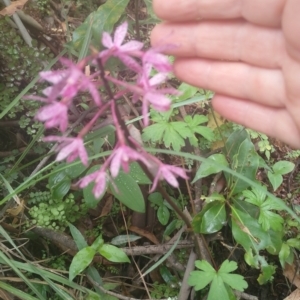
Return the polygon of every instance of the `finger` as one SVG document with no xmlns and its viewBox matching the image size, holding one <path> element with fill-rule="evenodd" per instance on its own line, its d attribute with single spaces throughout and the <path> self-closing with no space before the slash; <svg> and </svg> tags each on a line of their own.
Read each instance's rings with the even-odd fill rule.
<svg viewBox="0 0 300 300">
<path fill-rule="evenodd" d="M 242 21 L 232 21 L 228 22 L 221 21 L 217 22 L 196 22 L 179 24 L 165 23 L 156 26 L 152 32 L 151 37 L 151 41 L 154 46 L 163 43 L 176 45 L 169 49 L 168 53 L 177 56 L 200 57 L 213 59 L 241 61 L 255 65 L 271 68 L 279 68 L 282 58 L 285 54 L 284 40 L 280 30 L 263 27 L 258 27 Z"/>
<path fill-rule="evenodd" d="M 243 63 L 223 62 L 200 59 L 194 59 L 177 59 L 174 64 L 174 74 L 180 79 L 192 85 L 207 89 L 213 90 L 214 92 L 236 98 L 240 98 L 275 107 L 283 107 L 286 98 L 285 89 L 285 84 L 281 70 L 275 69 L 263 69 L 247 65 Z"/>
<path fill-rule="evenodd" d="M 227 119 L 240 124 L 248 128 L 264 133 L 269 136 L 277 138 L 295 148 L 300 149 L 300 134 L 293 120 L 286 110 L 273 108 L 265 106 L 255 103 L 239 99 L 230 98 L 216 94 L 212 101 L 213 106 L 215 110 Z"/>
<path fill-rule="evenodd" d="M 265 26 L 280 26 L 281 15 L 286 0 L 242 0 L 176 0 L 178 1 L 170 0 L 154 0 L 153 3 L 154 10 L 159 17 L 164 20 L 180 22 L 181 21 L 192 21 L 202 19 L 224 19 L 243 18 L 253 23 Z"/>
<path fill-rule="evenodd" d="M 300 62 L 300 38 L 299 40 L 300 24 L 299 14 L 300 8 L 300 1 L 298 0 L 292 0 L 288 1 L 283 14 L 283 18 L 282 25 L 285 36 L 287 43 L 288 53 L 295 59 L 299 62 Z"/>
</svg>

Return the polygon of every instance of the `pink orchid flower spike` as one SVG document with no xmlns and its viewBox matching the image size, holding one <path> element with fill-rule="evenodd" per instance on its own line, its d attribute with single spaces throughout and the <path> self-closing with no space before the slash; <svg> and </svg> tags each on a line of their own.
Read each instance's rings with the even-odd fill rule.
<svg viewBox="0 0 300 300">
<path fill-rule="evenodd" d="M 138 161 L 136 160 L 142 161 L 147 167 L 149 164 L 146 156 L 139 152 L 126 145 L 121 145 L 116 147 L 111 156 L 111 160 L 110 169 L 112 177 L 116 177 L 118 175 L 121 165 L 125 173 L 129 171 L 129 163 L 133 161 Z"/>
<path fill-rule="evenodd" d="M 35 117 L 35 119 L 45 123 L 45 128 L 52 128 L 58 126 L 61 132 L 63 132 L 67 129 L 68 125 L 68 108 L 64 103 L 58 102 L 53 102 L 51 103 L 41 108 L 40 108 Z"/>
<path fill-rule="evenodd" d="M 49 71 L 40 72 L 40 77 L 45 80 L 53 84 L 53 86 L 46 88 L 44 92 L 50 101 L 58 100 L 58 98 L 62 98 L 64 102 L 68 103 L 77 95 L 79 91 L 89 91 L 96 105 L 101 105 L 100 95 L 95 85 L 88 76 L 87 77 L 83 71 L 85 61 L 82 61 L 76 64 L 69 60 L 65 58 L 61 58 L 60 60 L 62 64 L 66 66 L 67 70 Z"/>
<path fill-rule="evenodd" d="M 78 157 L 79 157 L 82 163 L 87 166 L 88 164 L 88 155 L 84 146 L 84 144 L 82 138 L 76 137 L 77 138 L 73 138 L 54 136 L 48 136 L 43 139 L 44 141 L 49 142 L 57 142 L 62 143 L 58 146 L 57 151 L 59 152 L 56 159 L 57 161 L 61 161 L 65 159 L 69 163 L 73 161 Z"/>
<path fill-rule="evenodd" d="M 159 164 L 158 169 L 155 176 L 152 187 L 150 191 L 151 192 L 152 192 L 156 189 L 158 182 L 159 181 L 164 179 L 165 180 L 172 186 L 176 188 L 178 188 L 179 185 L 177 180 L 176 177 L 180 177 L 184 179 L 188 179 L 189 178 L 186 173 L 186 170 L 182 168 L 170 165 L 164 164 L 163 163 L 159 161 Z"/>
<path fill-rule="evenodd" d="M 96 183 L 95 184 L 93 189 L 93 193 L 95 197 L 96 198 L 100 198 L 100 196 L 104 193 L 106 189 L 108 176 L 103 167 L 97 171 L 85 176 L 86 177 L 81 178 L 78 183 L 77 183 L 80 188 L 84 188 L 90 184 L 92 182 Z"/>
<path fill-rule="evenodd" d="M 128 25 L 126 21 L 115 30 L 114 39 L 112 39 L 108 32 L 104 32 L 102 36 L 102 44 L 109 49 L 102 51 L 100 57 L 106 60 L 110 55 L 118 57 L 123 63 L 131 69 L 137 72 L 141 71 L 141 67 L 136 60 L 130 56 L 135 55 L 143 48 L 143 43 L 136 41 L 130 41 L 122 45 L 123 42 L 127 33 Z"/>
</svg>

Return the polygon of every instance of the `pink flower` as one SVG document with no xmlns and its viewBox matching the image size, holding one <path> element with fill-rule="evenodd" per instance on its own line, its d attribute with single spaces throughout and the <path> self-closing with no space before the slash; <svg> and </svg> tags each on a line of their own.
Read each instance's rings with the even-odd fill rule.
<svg viewBox="0 0 300 300">
<path fill-rule="evenodd" d="M 88 164 L 88 157 L 82 138 L 77 137 L 75 138 L 62 137 L 54 136 L 49 136 L 44 138 L 44 141 L 48 142 L 52 142 L 55 141 L 61 143 L 58 147 L 57 150 L 59 152 L 56 159 L 57 161 L 61 161 L 65 159 L 69 163 L 73 161 L 78 157 L 79 157 L 83 164 L 87 166 Z"/>
<path fill-rule="evenodd" d="M 63 132 L 67 129 L 68 123 L 68 107 L 64 104 L 60 102 L 53 102 L 51 103 L 41 108 L 40 108 L 35 117 L 35 119 L 36 119 L 42 122 L 45 122 L 45 127 L 48 128 L 52 128 L 58 126 L 59 126 L 60 131 Z"/>
<path fill-rule="evenodd" d="M 101 195 L 105 192 L 107 181 L 107 173 L 101 167 L 101 169 L 86 176 L 81 179 L 77 184 L 78 184 L 80 188 L 83 188 L 87 186 L 93 181 L 95 182 L 94 188 L 93 189 L 93 193 L 95 197 L 96 198 L 100 198 Z"/>
<path fill-rule="evenodd" d="M 160 162 L 159 163 L 159 168 L 156 174 L 154 179 L 152 188 L 151 188 L 150 192 L 153 192 L 156 188 L 158 181 L 164 179 L 172 186 L 176 188 L 178 187 L 178 182 L 176 178 L 178 176 L 184 179 L 188 179 L 188 177 L 185 170 L 182 168 L 170 165 L 164 164 Z"/>
<path fill-rule="evenodd" d="M 88 90 L 92 96 L 96 104 L 99 105 L 101 104 L 100 97 L 99 93 L 95 85 L 91 81 L 84 73 L 82 69 L 84 63 L 75 64 L 71 61 L 62 57 L 60 60 L 62 64 L 69 68 L 65 70 L 52 71 L 48 71 L 40 72 L 40 77 L 45 80 L 53 84 L 53 86 L 47 88 L 42 92 L 48 97 L 49 101 L 54 101 L 61 97 L 70 100 L 76 96 L 79 91 L 83 91 Z"/>
<path fill-rule="evenodd" d="M 143 66 L 148 65 L 155 68 L 157 71 L 162 72 L 167 72 L 165 73 L 171 72 L 173 68 L 172 67 L 171 63 L 169 61 L 167 56 L 162 54 L 158 52 L 160 50 L 155 48 L 151 48 L 145 52 L 144 53 L 142 58 Z"/>
<path fill-rule="evenodd" d="M 164 112 L 169 110 L 171 106 L 171 100 L 165 94 L 180 94 L 178 91 L 172 88 L 158 89 L 158 85 L 166 80 L 167 75 L 162 73 L 158 73 L 150 79 L 143 74 L 137 82 L 137 85 L 133 85 L 116 79 L 112 77 L 107 76 L 107 79 L 113 82 L 126 88 L 134 94 L 132 100 L 135 104 L 141 96 L 143 97 L 142 102 L 142 112 L 144 120 L 144 125 L 147 126 L 149 122 L 148 115 L 148 110 L 150 103 L 156 110 Z"/>
<path fill-rule="evenodd" d="M 111 160 L 110 169 L 112 177 L 116 177 L 118 175 L 121 165 L 125 172 L 129 172 L 129 164 L 131 161 L 135 161 L 139 160 L 141 161 L 147 166 L 149 165 L 148 161 L 145 156 L 141 153 L 136 151 L 130 147 L 126 145 L 121 145 L 114 150 L 110 158 Z"/>
<path fill-rule="evenodd" d="M 100 57 L 106 60 L 109 55 L 115 56 L 119 58 L 123 63 L 131 69 L 138 72 L 141 71 L 141 66 L 129 55 L 133 55 L 143 47 L 143 43 L 136 41 L 130 41 L 122 45 L 123 42 L 127 33 L 128 26 L 127 22 L 125 22 L 117 28 L 114 35 L 114 40 L 112 40 L 111 36 L 106 32 L 103 33 L 102 38 L 102 43 L 108 50 L 101 51 Z"/>
</svg>

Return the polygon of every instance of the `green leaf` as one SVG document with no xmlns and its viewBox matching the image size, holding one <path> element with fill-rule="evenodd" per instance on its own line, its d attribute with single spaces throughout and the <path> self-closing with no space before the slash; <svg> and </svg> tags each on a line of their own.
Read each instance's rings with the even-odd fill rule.
<svg viewBox="0 0 300 300">
<path fill-rule="evenodd" d="M 235 240 L 245 248 L 246 252 L 249 252 L 252 247 L 256 252 L 273 244 L 268 233 L 263 230 L 257 219 L 251 217 L 248 213 L 240 211 L 240 210 L 233 206 L 232 207 L 232 216 L 231 220 L 232 224 L 232 232 Z"/>
<path fill-rule="evenodd" d="M 225 156 L 222 154 L 213 154 L 205 161 L 201 163 L 200 167 L 197 172 L 192 182 L 193 183 L 200 179 L 201 178 L 214 174 L 218 173 L 223 170 L 223 166 L 228 166 L 228 163 Z M 215 165 L 211 163 L 210 164 L 210 160 L 216 163 L 220 164 L 220 166 Z"/>
<path fill-rule="evenodd" d="M 162 206 L 163 204 L 163 198 L 161 194 L 162 193 L 157 192 L 153 192 L 155 193 L 151 193 L 148 197 L 148 200 L 152 203 L 158 206 Z"/>
<path fill-rule="evenodd" d="M 218 231 L 222 228 L 225 223 L 226 219 L 226 215 L 225 204 L 224 202 L 215 201 L 206 205 L 202 211 L 194 217 L 192 224 L 195 232 L 203 233 L 206 234 L 210 234 Z"/>
<path fill-rule="evenodd" d="M 169 122 L 165 128 L 165 131 L 163 137 L 163 141 L 166 147 L 168 148 L 172 147 L 175 151 L 180 151 L 181 147 L 183 147 L 185 144 L 184 138 L 188 138 L 186 137 L 191 136 L 193 135 L 186 128 L 186 124 L 182 122 Z"/>
<path fill-rule="evenodd" d="M 198 92 L 199 88 L 192 86 L 186 83 L 181 83 L 178 89 L 182 94 L 179 97 L 178 95 L 178 100 L 183 101 L 188 99 L 192 97 Z"/>
<path fill-rule="evenodd" d="M 202 115 L 196 115 L 192 118 L 191 116 L 187 115 L 184 119 L 188 126 L 191 130 L 193 133 L 197 133 L 201 135 L 205 138 L 210 141 L 213 140 L 214 136 L 214 134 L 211 128 L 204 126 L 200 126 L 198 125 L 207 122 L 208 122 L 208 118 L 206 116 Z"/>
<path fill-rule="evenodd" d="M 300 242 L 299 238 L 292 238 L 290 239 L 289 239 L 285 242 L 291 247 L 293 247 L 299 250 L 300 250 Z"/>
<path fill-rule="evenodd" d="M 170 212 L 168 208 L 166 206 L 162 205 L 161 207 L 160 205 L 157 211 L 157 216 L 159 221 L 162 225 L 166 225 L 168 223 L 170 216 Z"/>
<path fill-rule="evenodd" d="M 79 274 L 85 269 L 87 268 L 92 261 L 96 251 L 90 247 L 86 247 L 82 249 L 73 257 L 69 270 L 69 280 L 71 281 Z"/>
<path fill-rule="evenodd" d="M 84 188 L 83 189 L 83 194 L 84 200 L 87 206 L 92 209 L 96 207 L 105 194 L 108 186 L 108 182 L 106 183 L 106 187 L 104 191 L 100 196 L 99 198 L 95 198 L 93 191 L 95 183 L 93 182 Z M 101 165 L 95 165 L 89 169 L 86 175 L 88 175 L 100 169 L 101 167 Z"/>
<path fill-rule="evenodd" d="M 73 225 L 70 223 L 68 223 L 68 225 L 70 229 L 70 231 L 78 249 L 81 250 L 83 248 L 88 246 L 88 245 L 84 237 L 80 231 Z"/>
<path fill-rule="evenodd" d="M 55 167 L 54 166 L 53 172 L 49 177 L 48 181 L 49 185 L 50 188 L 58 184 L 64 180 L 65 179 L 69 177 L 65 171 L 65 169 L 61 170 L 62 169 L 64 165 L 62 164 L 60 164 Z M 59 170 L 61 171 L 56 171 Z"/>
<path fill-rule="evenodd" d="M 169 268 L 163 265 L 159 268 L 159 270 L 160 274 L 165 282 L 168 284 L 172 284 L 172 283 L 176 282 L 177 278 L 172 274 Z"/>
<path fill-rule="evenodd" d="M 76 178 L 84 172 L 88 167 L 88 166 L 83 165 L 79 159 L 78 159 L 73 162 L 69 164 L 64 164 L 66 163 L 60 164 L 61 167 L 66 166 L 68 166 L 64 171 L 68 177 L 72 178 L 70 179 L 74 179 Z"/>
<path fill-rule="evenodd" d="M 112 245 L 106 244 L 104 244 L 100 247 L 99 252 L 100 254 L 108 260 L 114 262 L 126 262 L 130 263 L 130 261 L 128 257 L 124 252 L 124 251 Z"/>
<path fill-rule="evenodd" d="M 115 178 L 113 183 L 109 183 L 110 189 L 113 195 L 121 202 L 129 208 L 137 212 L 141 212 L 141 213 L 145 212 L 145 203 L 144 198 L 139 186 L 136 182 L 131 176 L 127 174 L 122 171 L 121 170 L 116 178 Z"/>
<path fill-rule="evenodd" d="M 173 220 L 167 225 L 165 230 L 163 234 L 164 237 L 169 236 L 176 230 L 174 229 L 177 229 L 181 227 L 182 225 L 182 220 L 175 219 Z"/>
<path fill-rule="evenodd" d="M 282 231 L 282 226 L 284 222 L 284 220 L 280 215 L 273 212 L 269 210 L 269 206 L 264 207 L 263 204 L 260 210 L 259 220 L 258 218 L 258 220 L 264 230 L 267 231 L 271 228 L 276 231 Z M 271 203 L 274 202 L 270 199 L 269 198 L 266 202 L 266 206 L 267 205 L 269 204 L 267 202 Z"/>
<path fill-rule="evenodd" d="M 56 184 L 51 186 L 50 190 L 53 198 L 56 199 L 63 199 L 64 196 L 69 192 L 71 185 L 71 180 L 69 177 L 65 177 L 64 179 Z"/>
<path fill-rule="evenodd" d="M 212 282 L 208 296 L 207 300 L 215 300 L 220 298 L 220 295 L 222 295 L 222 300 L 230 300 L 229 296 L 224 284 L 223 280 L 219 276 L 215 276 Z"/>
<path fill-rule="evenodd" d="M 128 243 L 129 242 L 133 242 L 137 240 L 142 239 L 140 238 L 142 237 L 131 234 L 127 234 L 129 235 L 119 235 L 115 237 L 111 240 L 111 244 L 112 244 L 116 246 L 124 245 Z"/>
<path fill-rule="evenodd" d="M 62 163 L 62 164 L 57 165 L 54 169 L 48 180 L 49 186 L 51 192 L 52 198 L 60 200 L 61 199 L 69 192 L 71 185 L 71 179 L 68 175 L 66 171 L 68 168 L 61 170 L 66 164 Z"/>
<path fill-rule="evenodd" d="M 287 161 L 279 161 L 274 164 L 272 168 L 274 172 L 274 173 L 283 175 L 289 173 L 294 170 L 295 164 L 293 162 Z"/>
<path fill-rule="evenodd" d="M 266 265 L 261 268 L 262 273 L 259 276 L 257 280 L 258 281 L 260 285 L 266 284 L 269 281 L 273 279 L 273 274 L 275 273 L 276 267 L 272 265 Z"/>
<path fill-rule="evenodd" d="M 166 122 L 159 122 L 161 123 L 154 124 L 147 127 L 143 129 L 142 139 L 146 142 L 149 141 L 156 143 L 157 142 L 161 142 L 164 134 L 165 129 L 168 123 Z"/>
<path fill-rule="evenodd" d="M 286 266 L 285 265 L 285 263 L 290 255 L 291 250 L 289 244 L 288 246 L 285 242 L 284 244 L 283 242 L 282 247 L 280 251 L 278 257 L 279 255 L 279 259 L 282 267 Z"/>
<path fill-rule="evenodd" d="M 196 291 L 200 290 L 204 288 L 210 283 L 211 283 L 208 299 L 214 300 L 216 299 L 220 299 L 220 295 L 222 295 L 222 299 L 231 299 L 231 292 L 227 290 L 227 286 L 237 290 L 242 291 L 248 286 L 246 281 L 244 280 L 242 276 L 235 274 L 229 274 L 233 271 L 237 269 L 237 264 L 234 262 L 230 262 L 226 259 L 222 264 L 220 268 L 217 272 L 207 261 L 196 261 L 195 266 L 203 271 L 192 271 L 188 279 L 188 284 L 194 287 Z"/>
<path fill-rule="evenodd" d="M 282 229 L 282 225 L 284 221 L 282 217 L 279 215 L 271 211 L 272 210 L 277 209 L 281 209 L 282 208 L 275 204 L 274 205 L 274 201 L 273 201 L 269 198 L 266 199 L 266 191 L 267 191 L 266 187 L 261 187 L 263 188 L 259 190 L 257 189 L 252 189 L 252 191 L 247 190 L 242 193 L 246 198 L 245 199 L 246 201 L 255 205 L 259 207 L 260 211 L 258 222 L 262 225 L 262 227 L 265 231 L 269 230 L 271 228 L 276 231 L 281 231 Z"/>
<path fill-rule="evenodd" d="M 235 274 L 228 274 L 231 272 L 237 269 L 237 265 L 236 262 L 232 261 L 225 260 L 222 264 L 218 272 L 223 281 L 227 284 L 233 289 L 237 290 L 242 291 L 247 288 L 248 284 L 247 283 L 243 278 L 243 276 Z"/>
<path fill-rule="evenodd" d="M 104 31 L 109 33 L 113 31 L 114 26 L 120 18 L 128 4 L 129 0 L 108 0 L 99 7 L 97 11 L 91 13 L 86 19 L 73 33 L 73 46 L 78 52 L 81 48 L 86 36 L 86 32 L 88 31 L 90 24 L 92 24 L 92 42 L 97 46 L 101 40 L 101 37 Z"/>
<path fill-rule="evenodd" d="M 234 156 L 239 152 L 239 149 L 241 144 L 245 139 L 249 139 L 249 136 L 246 130 L 242 129 L 244 130 L 237 130 L 232 133 L 228 138 L 225 144 L 225 149 L 226 149 L 225 153 L 229 158 L 232 162 Z"/>
<path fill-rule="evenodd" d="M 151 184 L 152 182 L 145 173 L 141 167 L 137 162 L 132 162 L 130 165 L 130 170 L 128 174 L 139 184 Z"/>
<path fill-rule="evenodd" d="M 269 171 L 267 174 L 268 178 L 269 179 L 271 184 L 272 184 L 273 190 L 276 191 L 278 187 L 282 184 L 283 180 L 283 178 L 281 174 L 273 173 Z"/>
<path fill-rule="evenodd" d="M 96 253 L 103 245 L 104 243 L 103 237 L 102 239 L 102 235 L 100 235 L 100 237 L 99 235 L 90 247 L 94 249 Z"/>
<path fill-rule="evenodd" d="M 238 145 L 234 148 L 236 152 L 235 154 L 231 150 L 231 155 L 230 165 L 232 169 L 245 176 L 251 180 L 256 181 L 256 175 L 259 164 L 259 157 L 255 149 L 254 145 L 249 138 L 245 138 L 241 143 L 238 147 Z M 225 177 L 227 181 L 231 191 L 231 195 L 235 195 L 247 189 L 250 185 L 246 182 L 242 180 L 238 177 L 229 175 L 225 172 Z"/>
</svg>

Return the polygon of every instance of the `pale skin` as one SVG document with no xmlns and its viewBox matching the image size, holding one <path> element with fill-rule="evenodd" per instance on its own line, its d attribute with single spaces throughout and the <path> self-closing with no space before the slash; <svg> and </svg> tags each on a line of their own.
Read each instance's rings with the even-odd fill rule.
<svg viewBox="0 0 300 300">
<path fill-rule="evenodd" d="M 300 0 L 294 0 L 153 0 L 154 11 L 164 22 L 155 27 L 151 37 L 152 45 L 172 44 L 176 46 L 168 50 L 168 54 L 175 55 L 174 72 L 178 78 L 192 85 L 213 90 L 216 94 L 212 101 L 214 109 L 226 118 L 233 121 L 276 138 L 300 150 Z"/>
</svg>

